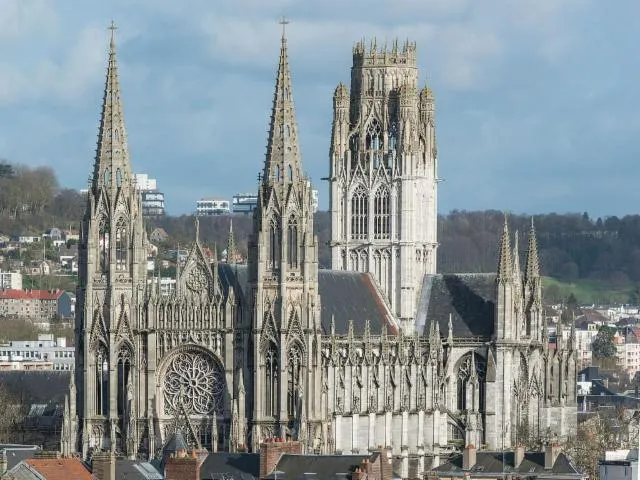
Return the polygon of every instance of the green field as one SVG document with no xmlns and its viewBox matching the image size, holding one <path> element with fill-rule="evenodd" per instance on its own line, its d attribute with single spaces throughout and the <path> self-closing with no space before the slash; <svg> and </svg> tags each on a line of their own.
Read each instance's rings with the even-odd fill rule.
<svg viewBox="0 0 640 480">
<path fill-rule="evenodd" d="M 564 299 L 572 293 L 581 305 L 596 304 L 604 305 L 607 304 L 614 304 L 629 303 L 631 294 L 633 290 L 633 285 L 629 284 L 623 285 L 597 280 L 585 279 L 570 283 L 549 277 L 543 277 L 543 294 L 547 302 L 551 303 L 558 302 Z"/>
</svg>

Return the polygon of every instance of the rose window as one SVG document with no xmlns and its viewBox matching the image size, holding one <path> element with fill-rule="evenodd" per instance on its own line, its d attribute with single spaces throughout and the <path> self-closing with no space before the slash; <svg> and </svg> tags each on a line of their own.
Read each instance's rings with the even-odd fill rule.
<svg viewBox="0 0 640 480">
<path fill-rule="evenodd" d="M 199 292 L 206 288 L 208 283 L 206 273 L 199 268 L 194 268 L 190 273 L 187 280 L 187 287 L 191 290 L 195 292 Z"/>
<path fill-rule="evenodd" d="M 225 379 L 223 370 L 213 357 L 197 353 L 183 352 L 172 359 L 166 371 L 164 387 L 165 413 L 169 415 L 175 414 L 181 410 L 182 404 L 187 414 L 206 415 L 221 411 Z"/>
</svg>

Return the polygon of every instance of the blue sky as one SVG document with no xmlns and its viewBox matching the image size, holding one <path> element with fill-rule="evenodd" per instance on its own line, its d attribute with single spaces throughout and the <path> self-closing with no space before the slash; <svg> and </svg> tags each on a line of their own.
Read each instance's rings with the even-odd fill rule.
<svg viewBox="0 0 640 480">
<path fill-rule="evenodd" d="M 63 187 L 85 187 L 93 162 L 108 45 L 108 25 L 112 18 L 119 26 L 117 38 L 122 90 L 133 169 L 156 177 L 172 214 L 189 212 L 201 195 L 230 196 L 236 192 L 255 191 L 264 156 L 280 34 L 279 17 L 284 14 L 291 20 L 288 30 L 292 74 L 304 166 L 320 192 L 321 208 L 327 206 L 327 185 L 319 179 L 327 175 L 332 93 L 337 83 L 349 80 L 352 43 L 376 36 L 379 41 L 408 38 L 417 41 L 421 82 L 428 82 L 435 92 L 440 176 L 445 179 L 439 190 L 440 212 L 493 208 L 521 213 L 587 211 L 593 216 L 634 214 L 640 201 L 640 56 L 636 53 L 639 1 L 551 0 L 227 0 L 1 0 L 0 11 L 0 157 L 15 163 L 54 166 Z"/>
</svg>

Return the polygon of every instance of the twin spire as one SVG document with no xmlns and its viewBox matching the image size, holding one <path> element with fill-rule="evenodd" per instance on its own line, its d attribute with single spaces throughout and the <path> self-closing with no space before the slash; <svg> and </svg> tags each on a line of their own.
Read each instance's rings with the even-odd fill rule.
<svg viewBox="0 0 640 480">
<path fill-rule="evenodd" d="M 100 187 L 104 187 L 109 191 L 118 189 L 119 187 L 132 184 L 132 177 L 122 103 L 120 95 L 120 87 L 118 73 L 115 42 L 115 31 L 117 27 L 112 21 L 110 28 L 111 34 L 106 78 L 100 122 L 93 176 L 91 183 L 92 188 L 95 194 Z"/>
<path fill-rule="evenodd" d="M 516 231 L 514 242 L 514 247 L 512 251 L 508 224 L 506 213 L 505 215 L 503 230 L 500 246 L 498 267 L 497 272 L 498 276 L 498 280 L 503 282 L 510 281 L 515 278 L 519 280 L 521 275 L 520 269 L 518 243 L 518 235 Z M 535 228 L 532 218 L 529 234 L 529 241 L 528 245 L 524 276 L 525 282 L 540 277 L 539 259 Z"/>
<path fill-rule="evenodd" d="M 264 185 L 286 185 L 296 182 L 303 177 L 298 139 L 298 132 L 294 106 L 291 77 L 288 60 L 287 43 L 285 27 L 289 22 L 283 19 L 281 23 L 283 27 L 279 63 L 276 80 L 265 163 L 262 178 Z"/>
</svg>

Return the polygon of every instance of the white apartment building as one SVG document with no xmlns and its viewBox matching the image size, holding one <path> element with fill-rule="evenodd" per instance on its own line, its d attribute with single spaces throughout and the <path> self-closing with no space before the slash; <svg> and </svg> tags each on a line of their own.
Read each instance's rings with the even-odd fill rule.
<svg viewBox="0 0 640 480">
<path fill-rule="evenodd" d="M 12 272 L 4 271 L 0 270 L 0 290 L 5 289 L 10 289 L 21 290 L 23 285 L 22 280 L 22 274 L 19 272 Z"/>
<path fill-rule="evenodd" d="M 632 378 L 640 369 L 640 343 L 619 343 L 616 345 L 617 351 L 617 358 L 616 363 L 619 368 L 627 373 Z M 622 338 L 623 342 L 624 338 Z"/>
<path fill-rule="evenodd" d="M 595 324 L 588 324 L 586 329 L 576 329 L 576 348 L 578 356 L 577 360 L 581 367 L 585 367 L 591 365 L 593 356 L 592 355 L 592 343 L 598 333 L 599 326 Z"/>
<path fill-rule="evenodd" d="M 37 340 L 16 341 L 12 341 L 7 344 L 0 344 L 0 362 L 4 363 L 27 362 L 37 362 L 52 363 L 52 370 L 72 370 L 75 363 L 75 348 L 67 345 L 66 337 L 54 338 L 53 334 L 39 334 Z"/>
<path fill-rule="evenodd" d="M 169 277 L 154 277 L 147 280 L 148 284 L 153 284 L 157 286 L 159 281 L 160 295 L 164 296 L 168 296 L 176 290 L 176 279 Z"/>
<path fill-rule="evenodd" d="M 135 174 L 135 183 L 138 190 L 142 191 L 157 190 L 157 180 L 150 178 L 148 174 Z"/>
<path fill-rule="evenodd" d="M 600 480 L 636 480 L 638 477 L 638 448 L 624 450 L 606 451 L 604 456 L 599 463 L 599 476 Z"/>
<path fill-rule="evenodd" d="M 158 190 L 157 185 L 157 179 L 149 178 L 148 174 L 135 174 L 135 181 L 136 189 L 141 193 L 142 212 L 144 217 L 153 217 L 165 215 L 165 198 L 164 193 Z"/>
<path fill-rule="evenodd" d="M 230 207 L 230 201 L 226 199 L 217 198 L 211 197 L 206 197 L 201 199 L 196 202 L 196 214 L 200 216 L 213 215 L 222 215 L 229 214 L 231 210 Z"/>
</svg>

